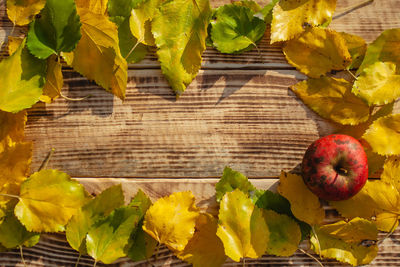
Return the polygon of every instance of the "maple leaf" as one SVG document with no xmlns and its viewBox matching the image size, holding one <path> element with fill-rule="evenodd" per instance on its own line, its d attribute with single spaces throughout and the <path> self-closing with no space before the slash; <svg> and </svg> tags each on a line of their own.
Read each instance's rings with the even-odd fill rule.
<svg viewBox="0 0 400 267">
<path fill-rule="evenodd" d="M 41 101 L 46 103 L 50 103 L 55 99 L 60 96 L 63 85 L 62 65 L 57 55 L 51 55 L 47 60 L 46 82 L 45 83 L 42 96 L 39 97 Z"/>
<path fill-rule="evenodd" d="M 246 194 L 238 189 L 227 193 L 223 197 L 220 203 L 219 216 L 219 225 L 217 231 L 217 235 L 224 244 L 225 254 L 233 260 L 239 262 L 241 258 L 248 257 L 253 258 L 257 258 L 263 255 L 267 248 L 269 240 L 269 232 L 265 217 L 263 210 L 257 207 Z"/>
<path fill-rule="evenodd" d="M 0 76 L 0 84 L 2 88 L 0 91 L 0 109 L 9 112 L 17 112 L 30 107 L 38 101 L 43 89 L 46 66 L 45 61 L 38 59 L 29 53 L 28 49 L 25 46 L 25 39 L 16 51 L 10 56 L 0 62 L 0 72 L 4 74 Z"/>
<path fill-rule="evenodd" d="M 309 29 L 296 38 L 287 42 L 283 49 L 283 51 L 289 63 L 308 76 L 313 78 L 317 78 L 332 70 L 343 70 L 351 63 L 352 59 L 345 41 L 339 33 L 332 30 L 320 28 L 309 28 Z"/>
<path fill-rule="evenodd" d="M 378 105 L 387 104 L 397 99 L 400 95 L 400 75 L 396 75 L 396 65 L 390 62 L 376 62 L 363 69 L 363 70 L 354 83 L 352 92 L 359 97 L 366 101 L 370 105 Z"/>
<path fill-rule="evenodd" d="M 361 64 L 364 58 L 367 49 L 367 45 L 365 41 L 362 37 L 355 35 L 343 32 L 338 33 L 340 34 L 345 41 L 352 59 L 352 61 L 350 65 L 348 65 L 347 69 L 358 69 Z"/>
<path fill-rule="evenodd" d="M 121 185 L 117 185 L 108 188 L 84 205 L 71 219 L 66 227 L 66 236 L 67 240 L 71 247 L 81 253 L 85 253 L 84 241 L 88 232 L 93 225 L 98 221 L 103 218 L 109 215 L 114 209 L 118 208 L 124 204 L 124 197 Z"/>
<path fill-rule="evenodd" d="M 368 120 L 370 112 L 369 106 L 351 92 L 352 86 L 353 84 L 343 79 L 338 79 L 325 76 L 317 79 L 309 79 L 298 83 L 290 87 L 290 88 L 305 104 L 322 117 L 346 125 L 346 124 L 355 125 Z"/>
<path fill-rule="evenodd" d="M 363 242 L 368 241 L 376 242 L 378 232 L 375 225 L 370 221 L 358 218 L 356 218 L 348 222 L 342 221 L 332 224 L 315 227 L 315 233 L 313 233 L 310 239 L 312 249 L 321 256 L 328 258 L 333 258 L 343 262 L 348 263 L 354 266 L 368 264 L 377 256 L 378 248 L 376 244 L 372 245 L 364 245 Z"/>
<path fill-rule="evenodd" d="M 11 212 L 5 218 L 0 225 L 0 242 L 3 247 L 10 249 L 15 248 L 21 246 L 31 247 L 37 244 L 40 238 L 40 234 L 27 231 L 26 229 Z"/>
<path fill-rule="evenodd" d="M 139 218 L 136 213 L 136 208 L 132 207 L 122 207 L 115 210 L 105 219 L 97 223 L 92 227 L 90 229 L 86 237 L 86 245 L 88 254 L 94 258 L 96 262 L 100 261 L 106 264 L 110 264 L 119 258 L 126 256 L 124 249 L 128 242 L 132 232 L 139 222 Z"/>
<path fill-rule="evenodd" d="M 151 46 L 155 46 L 155 40 L 152 33 L 152 28 L 151 23 L 154 18 L 158 15 L 158 9 L 164 0 L 146 0 L 134 6 L 131 12 L 131 15 L 129 21 L 131 31 L 133 35 L 137 38 L 139 42 Z"/>
<path fill-rule="evenodd" d="M 363 61 L 356 74 L 360 74 L 364 69 L 373 64 L 380 61 L 383 62 L 392 62 L 396 64 L 398 70 L 398 66 L 400 63 L 399 45 L 400 43 L 400 29 L 390 29 L 383 31 L 380 35 L 375 41 L 368 45 L 366 53 Z"/>
<path fill-rule="evenodd" d="M 310 225 L 314 225 L 322 223 L 325 216 L 325 213 L 319 201 L 318 197 L 311 192 L 306 186 L 303 181 L 302 177 L 298 175 L 289 173 L 282 171 L 280 177 L 280 183 L 278 187 L 278 192 L 283 196 L 289 201 L 291 205 L 291 209 L 295 217 L 300 220 L 305 222 Z"/>
<path fill-rule="evenodd" d="M 216 192 L 216 198 L 217 202 L 220 202 L 225 193 L 233 191 L 236 189 L 240 189 L 244 193 L 248 194 L 252 191 L 256 190 L 256 189 L 248 180 L 248 178 L 239 172 L 235 171 L 228 167 L 225 167 L 223 174 L 219 181 L 215 186 Z"/>
<path fill-rule="evenodd" d="M 362 137 L 364 139 L 369 143 L 373 150 L 375 152 L 381 155 L 396 155 L 400 154 L 400 114 L 392 114 L 378 119 L 372 123 Z"/>
<path fill-rule="evenodd" d="M 216 18 L 211 23 L 211 37 L 214 47 L 219 51 L 223 53 L 230 53 L 246 51 L 254 47 L 257 47 L 256 43 L 264 36 L 266 25 L 262 19 L 254 16 L 254 12 L 248 7 L 235 4 L 227 5 L 218 8 L 214 16 Z"/>
<path fill-rule="evenodd" d="M 39 13 L 42 10 L 46 3 L 46 0 L 7 0 L 7 14 L 9 18 L 14 24 L 19 25 L 25 25 L 30 23 L 34 19 L 35 15 Z"/>
<path fill-rule="evenodd" d="M 328 23 L 331 19 L 336 7 L 336 0 L 281 0 L 273 7 L 273 17 L 271 25 L 271 44 L 280 41 L 285 41 L 293 38 L 304 31 L 304 25 L 319 26 Z"/>
<path fill-rule="evenodd" d="M 182 94 L 187 86 L 195 77 L 201 66 L 201 56 L 206 47 L 205 43 L 211 10 L 210 4 L 208 0 L 195 0 L 191 1 L 185 0 L 174 0 L 165 2 L 160 6 L 158 15 L 152 21 L 152 31 L 157 48 L 157 54 L 161 65 L 161 69 L 166 78 L 178 97 Z"/>
<path fill-rule="evenodd" d="M 77 8 L 85 8 L 89 10 L 94 13 L 101 15 L 106 15 L 107 11 L 107 8 L 109 0 L 75 0 L 75 1 Z M 133 0 L 128 0 L 131 1 Z"/>
<path fill-rule="evenodd" d="M 43 170 L 33 174 L 21 184 L 19 199 L 19 203 L 15 206 L 14 213 L 28 231 L 43 232 L 57 232 L 65 230 L 65 226 L 71 217 L 76 214 L 86 201 L 87 195 L 82 185 L 72 179 L 65 173 L 55 170 Z"/>
<path fill-rule="evenodd" d="M 205 266 L 212 267 L 219 267 L 225 262 L 226 258 L 223 244 L 216 234 L 217 230 L 218 224 L 217 220 L 210 214 L 206 213 L 201 213 L 198 217 L 196 221 L 196 230 L 194 236 L 190 240 L 183 251 L 177 253 L 178 258 L 179 258 L 190 263 L 195 267 L 201 267 Z"/>
<path fill-rule="evenodd" d="M 182 251 L 194 234 L 195 228 L 195 222 L 200 213 L 194 203 L 195 199 L 191 192 L 177 192 L 163 198 L 158 199 L 147 211 L 144 219 L 143 230 L 160 243 L 167 245 L 170 248 L 175 251 Z"/>
<path fill-rule="evenodd" d="M 47 0 L 44 9 L 40 12 L 40 17 L 34 20 L 30 25 L 30 26 L 27 38 L 27 47 L 32 54 L 41 59 L 45 59 L 54 54 L 58 55 L 62 52 L 69 52 L 73 50 L 81 37 L 80 30 L 81 25 L 74 0 L 65 0 L 61 1 L 57 0 Z"/>
<path fill-rule="evenodd" d="M 117 26 L 113 23 L 105 16 L 94 13 L 87 9 L 83 8 L 78 10 L 82 24 L 81 29 L 82 36 L 74 51 L 69 53 L 61 53 L 68 65 L 72 66 L 75 70 L 85 76 L 90 80 L 94 80 L 97 84 L 101 86 L 123 100 L 125 96 L 127 81 L 127 62 L 121 55 L 118 42 L 118 33 Z"/>
</svg>

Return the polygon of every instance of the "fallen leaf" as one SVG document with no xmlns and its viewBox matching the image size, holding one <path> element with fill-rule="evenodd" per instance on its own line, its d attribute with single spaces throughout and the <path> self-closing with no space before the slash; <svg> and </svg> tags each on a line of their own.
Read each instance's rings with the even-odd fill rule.
<svg viewBox="0 0 400 267">
<path fill-rule="evenodd" d="M 76 6 L 79 8 L 85 8 L 89 10 L 94 13 L 101 15 L 105 15 L 107 14 L 107 10 L 108 2 L 112 2 L 108 0 L 75 0 Z M 131 1 L 133 0 L 128 0 Z"/>
<path fill-rule="evenodd" d="M 63 87 L 63 82 L 62 65 L 57 55 L 51 55 L 47 60 L 47 64 L 46 81 L 43 89 L 43 93 L 40 97 L 41 102 L 50 103 L 58 97 L 60 96 L 62 87 Z"/>
<path fill-rule="evenodd" d="M 254 205 L 247 195 L 238 189 L 234 190 L 234 191 L 226 193 L 223 197 L 220 203 L 219 218 L 219 225 L 217 231 L 217 236 L 220 238 L 224 245 L 225 254 L 234 261 L 239 262 L 241 258 L 249 257 L 250 258 L 257 258 L 262 256 L 265 252 L 267 248 L 270 234 L 263 210 Z"/>
<path fill-rule="evenodd" d="M 395 74 L 396 72 L 396 65 L 390 62 L 377 62 L 372 64 L 365 68 L 357 78 L 354 84 L 352 92 L 370 105 L 381 105 L 390 103 L 397 99 L 400 95 L 400 75 Z"/>
<path fill-rule="evenodd" d="M 302 177 L 298 175 L 289 173 L 282 171 L 280 177 L 280 183 L 278 187 L 278 192 L 283 196 L 289 201 L 291 205 L 291 209 L 295 217 L 300 220 L 312 225 L 320 224 L 324 220 L 325 214 L 324 210 L 321 205 L 317 196 L 312 193 L 306 186 L 303 181 Z"/>
<path fill-rule="evenodd" d="M 33 174 L 21 184 L 19 201 L 14 210 L 15 214 L 28 231 L 43 232 L 59 232 L 65 230 L 65 226 L 72 216 L 77 213 L 86 201 L 87 195 L 82 185 L 72 179 L 65 173 L 55 170 L 42 170 Z"/>
<path fill-rule="evenodd" d="M 253 13 L 256 13 L 261 12 L 262 9 L 258 3 L 254 1 L 250 0 L 242 0 L 240 1 L 235 1 L 231 3 L 234 5 L 241 6 L 249 8 Z"/>
<path fill-rule="evenodd" d="M 12 55 L 20 46 L 24 40 L 25 38 L 20 37 L 8 36 L 8 51 L 9 55 Z"/>
<path fill-rule="evenodd" d="M 378 232 L 375 225 L 371 222 L 360 218 L 356 218 L 348 222 L 342 221 L 332 224 L 315 227 L 315 234 L 313 233 L 310 240 L 312 249 L 318 254 L 326 258 L 333 258 L 341 262 L 347 263 L 355 266 L 368 264 L 377 256 L 378 248 L 376 244 L 370 246 L 368 245 L 363 245 L 363 241 L 376 241 Z"/>
<path fill-rule="evenodd" d="M 358 69 L 361 64 L 364 58 L 367 49 L 367 45 L 365 41 L 362 37 L 355 35 L 343 32 L 338 33 L 340 34 L 345 41 L 352 59 L 352 60 L 351 64 L 346 68 L 351 69 Z"/>
<path fill-rule="evenodd" d="M 262 15 L 264 16 L 264 20 L 267 24 L 271 24 L 273 16 L 273 9 L 275 6 L 279 1 L 280 0 L 271 0 L 270 3 L 264 6 L 261 11 Z"/>
<path fill-rule="evenodd" d="M 24 137 L 24 130 L 27 119 L 27 112 L 23 111 L 16 113 L 12 113 L 0 111 L 0 154 L 4 149 L 4 145 L 11 145 L 11 143 L 23 141 Z"/>
<path fill-rule="evenodd" d="M 304 25 L 319 26 L 328 23 L 331 19 L 336 7 L 336 0 L 281 0 L 273 7 L 273 17 L 271 25 L 271 44 L 280 41 L 285 41 L 293 38 L 300 34 L 304 31 Z"/>
<path fill-rule="evenodd" d="M 9 213 L 0 225 L 0 242 L 3 247 L 10 249 L 15 248 L 20 246 L 31 247 L 35 245 L 39 242 L 40 237 L 39 233 L 28 232 L 25 228 L 12 213 Z"/>
<path fill-rule="evenodd" d="M 46 0 L 7 0 L 7 14 L 9 18 L 14 24 L 19 25 L 25 25 L 30 23 L 34 19 L 35 15 L 39 13 L 44 7 L 46 3 Z"/>
<path fill-rule="evenodd" d="M 317 78 L 332 70 L 343 70 L 351 63 L 352 59 L 345 41 L 339 33 L 332 30 L 320 28 L 310 28 L 299 36 L 298 37 L 287 42 L 283 49 L 283 51 L 289 63 L 308 76 L 313 78 Z"/>
<path fill-rule="evenodd" d="M 206 47 L 205 43 L 211 10 L 210 4 L 208 0 L 195 0 L 191 1 L 183 0 L 174 0 L 164 2 L 159 9 L 159 13 L 152 21 L 152 31 L 157 48 L 157 53 L 161 66 L 162 71 L 178 98 L 181 95 L 197 74 L 201 66 L 201 56 Z"/>
<path fill-rule="evenodd" d="M 190 240 L 182 252 L 177 253 L 177 257 L 191 264 L 195 267 L 201 267 L 205 266 L 210 267 L 217 267 L 222 266 L 226 259 L 223 243 L 221 241 L 216 235 L 218 224 L 217 220 L 211 215 L 207 213 L 201 213 L 198 217 L 196 221 L 196 230 L 194 236 Z"/>
<path fill-rule="evenodd" d="M 353 84 L 343 79 L 338 79 L 325 76 L 317 79 L 309 79 L 298 83 L 290 87 L 290 88 L 305 104 L 322 117 L 344 125 L 356 125 L 368 120 L 370 113 L 370 108 L 360 99 L 351 92 L 352 86 Z"/>
<path fill-rule="evenodd" d="M 190 239 L 193 237 L 195 229 L 195 222 L 200 213 L 194 203 L 195 199 L 191 192 L 178 192 L 157 200 L 147 211 L 144 219 L 143 230 L 160 243 L 164 244 L 173 250 L 182 252 Z"/>
<path fill-rule="evenodd" d="M 391 184 L 400 192 L 400 157 L 398 156 L 393 156 L 388 158 L 387 158 L 383 166 L 383 171 L 381 175 L 381 180 L 386 183 Z"/>
</svg>

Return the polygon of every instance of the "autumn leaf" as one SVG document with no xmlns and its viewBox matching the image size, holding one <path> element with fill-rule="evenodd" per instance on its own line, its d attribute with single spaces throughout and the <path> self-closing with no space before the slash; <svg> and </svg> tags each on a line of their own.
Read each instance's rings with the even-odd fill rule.
<svg viewBox="0 0 400 267">
<path fill-rule="evenodd" d="M 234 191 L 226 193 L 223 197 L 220 203 L 219 218 L 219 225 L 217 231 L 217 235 L 224 244 L 225 254 L 233 260 L 239 262 L 241 258 L 247 257 L 252 258 L 257 258 L 262 256 L 265 252 L 267 248 L 269 240 L 269 232 L 265 217 L 263 210 L 254 205 L 247 195 L 238 189 L 234 190 Z"/>
<path fill-rule="evenodd" d="M 272 210 L 264 210 L 266 220 L 270 234 L 269 239 L 268 246 L 266 251 L 268 254 L 280 256 L 290 256 L 294 254 L 297 249 L 302 237 L 302 234 L 299 226 L 295 220 L 286 215 L 278 213 Z"/>
<path fill-rule="evenodd" d="M 215 186 L 216 192 L 216 198 L 217 202 L 220 202 L 225 193 L 233 191 L 236 189 L 240 189 L 244 193 L 248 194 L 252 191 L 256 190 L 256 189 L 248 180 L 248 178 L 239 172 L 235 171 L 228 167 L 225 167 L 223 174 L 219 181 Z"/>
<path fill-rule="evenodd" d="M 24 40 L 25 38 L 20 37 L 8 36 L 8 44 L 7 42 L 8 47 L 8 51 L 9 55 L 12 55 L 20 46 Z"/>
<path fill-rule="evenodd" d="M 178 192 L 157 200 L 147 211 L 144 219 L 143 230 L 160 243 L 164 244 L 173 250 L 178 251 L 182 251 L 193 236 L 195 229 L 195 222 L 200 213 L 194 203 L 195 199 L 191 192 Z"/>
<path fill-rule="evenodd" d="M 115 210 L 105 219 L 96 223 L 93 227 L 91 227 L 86 237 L 86 245 L 88 254 L 95 259 L 96 262 L 100 261 L 106 264 L 110 264 L 119 258 L 126 256 L 124 249 L 128 243 L 130 235 L 139 222 L 139 218 L 136 213 L 136 209 L 133 207 L 122 207 Z"/>
<path fill-rule="evenodd" d="M 345 41 L 352 59 L 352 60 L 351 64 L 346 68 L 351 69 L 355 69 L 359 68 L 364 58 L 367 49 L 367 45 L 365 41 L 362 37 L 355 35 L 343 32 L 338 33 L 340 34 Z"/>
<path fill-rule="evenodd" d="M 298 37 L 287 42 L 283 49 L 283 51 L 289 63 L 308 76 L 313 78 L 317 78 L 332 70 L 343 70 L 351 63 L 352 59 L 347 47 L 346 42 L 340 34 L 332 30 L 320 28 L 310 28 Z"/>
<path fill-rule="evenodd" d="M 91 227 L 98 221 L 103 218 L 107 216 L 115 209 L 121 207 L 124 203 L 124 197 L 121 185 L 117 185 L 108 188 L 102 192 L 95 198 L 91 200 L 87 203 L 73 216 L 66 227 L 66 237 L 68 242 L 72 248 L 82 253 L 86 252 L 85 251 L 84 242 L 87 234 Z"/>
<path fill-rule="evenodd" d="M 318 254 L 326 258 L 333 258 L 345 263 L 355 266 L 368 264 L 377 256 L 378 248 L 377 244 L 371 245 L 364 245 L 363 242 L 368 241 L 376 242 L 378 232 L 375 225 L 370 221 L 358 218 L 356 218 L 348 222 L 342 221 L 332 224 L 315 227 L 315 233 L 313 233 L 310 240 L 312 249 Z"/>
<path fill-rule="evenodd" d="M 30 107 L 38 101 L 43 89 L 46 66 L 45 61 L 40 60 L 31 55 L 25 45 L 25 41 L 23 41 L 15 53 L 0 62 L 0 72 L 4 74 L 0 76 L 0 84 L 2 88 L 0 91 L 0 109 L 4 111 L 17 113 L 17 112 Z"/>
<path fill-rule="evenodd" d="M 371 65 L 377 62 L 393 62 L 396 66 L 397 71 L 396 74 L 399 72 L 400 58 L 399 50 L 400 46 L 400 29 L 389 29 L 382 32 L 381 34 L 375 41 L 368 45 L 366 53 L 363 61 L 357 72 L 359 74 L 366 68 Z"/>
<path fill-rule="evenodd" d="M 242 0 L 240 1 L 236 1 L 232 2 L 233 5 L 246 7 L 250 9 L 253 13 L 256 13 L 261 12 L 262 9 L 258 3 L 254 1 L 250 0 Z"/>
<path fill-rule="evenodd" d="M 400 157 L 398 156 L 394 156 L 387 158 L 385 162 L 383 167 L 383 171 L 381 175 L 381 180 L 386 183 L 391 184 L 400 192 Z"/>
<path fill-rule="evenodd" d="M 157 53 L 161 66 L 162 71 L 178 98 L 181 95 L 197 74 L 201 66 L 201 56 L 206 47 L 205 42 L 207 35 L 207 28 L 211 12 L 210 4 L 208 0 L 195 0 L 191 1 L 183 0 L 174 0 L 165 2 L 160 6 L 159 13 L 152 21 L 152 31 L 157 48 Z"/>
<path fill-rule="evenodd" d="M 396 155 L 400 154 L 400 114 L 387 115 L 389 116 L 382 117 L 373 122 L 361 138 L 365 139 L 371 146 L 373 151 L 381 155 Z"/>
<path fill-rule="evenodd" d="M 73 50 L 81 37 L 80 28 L 81 25 L 74 0 L 65 0 L 61 1 L 57 0 L 47 0 L 44 8 L 41 12 L 39 18 L 36 18 L 30 26 L 27 38 L 27 47 L 32 54 L 41 59 L 45 59 L 54 54 L 58 55 L 62 52 L 69 52 Z"/>
<path fill-rule="evenodd" d="M 317 79 L 309 79 L 298 83 L 290 87 L 290 88 L 305 104 L 322 117 L 345 125 L 356 125 L 367 120 L 368 120 L 370 112 L 369 106 L 351 92 L 352 85 L 353 84 L 343 79 L 338 79 L 325 76 Z"/>
<path fill-rule="evenodd" d="M 125 94 L 127 82 L 127 62 L 121 55 L 118 42 L 118 33 L 117 26 L 113 23 L 105 16 L 94 13 L 87 9 L 78 9 L 82 25 L 81 30 L 82 36 L 76 48 L 73 52 L 62 54 L 68 65 L 72 66 L 75 70 L 85 76 L 90 80 L 94 80 L 95 82 L 121 99 L 125 99 Z"/>
<path fill-rule="evenodd" d="M 275 6 L 279 1 L 280 0 L 271 0 L 269 4 L 266 5 L 262 8 L 261 12 L 264 18 L 264 20 L 267 24 L 271 24 L 273 16 L 273 9 Z"/>
<path fill-rule="evenodd" d="M 40 237 L 39 233 L 28 232 L 25 228 L 12 213 L 9 213 L 0 225 L 0 242 L 3 247 L 10 249 L 15 248 L 20 246 L 31 247 L 35 245 L 39 242 Z"/>
<path fill-rule="evenodd" d="M 85 203 L 87 195 L 82 185 L 72 179 L 65 173 L 55 170 L 43 170 L 33 174 L 26 180 L 22 183 L 19 197 L 19 201 L 14 210 L 15 214 L 28 231 L 43 232 L 57 232 L 65 230 L 65 226 L 71 217 L 78 212 L 81 207 Z"/>
<path fill-rule="evenodd" d="M 318 197 L 311 192 L 306 186 L 303 181 L 302 177 L 298 175 L 289 173 L 282 171 L 280 177 L 280 183 L 278 187 L 278 192 L 283 196 L 289 201 L 291 205 L 291 209 L 293 213 L 296 218 L 311 225 L 321 224 L 325 216 L 325 213 L 319 201 Z"/>
<path fill-rule="evenodd" d="M 46 0 L 7 0 L 7 14 L 9 18 L 14 24 L 19 25 L 25 25 L 30 23 L 34 19 L 35 15 L 39 13 L 42 10 L 46 3 Z"/>
<path fill-rule="evenodd" d="M 107 5 L 109 1 L 110 0 L 75 0 L 75 1 L 77 8 L 85 8 L 89 10 L 94 13 L 101 15 L 106 15 L 107 11 Z M 128 0 L 131 1 L 133 0 Z"/>
<path fill-rule="evenodd" d="M 348 200 L 342 201 L 334 201 L 330 202 L 331 206 L 338 210 L 341 215 L 347 218 L 352 218 L 359 217 L 371 220 L 371 219 L 375 218 L 375 222 L 379 230 L 388 232 L 393 230 L 397 226 L 400 212 L 400 195 L 398 190 L 393 185 L 380 180 L 375 181 L 367 181 L 367 182 L 360 192 Z"/>
<path fill-rule="evenodd" d="M 363 70 L 354 83 L 352 92 L 359 97 L 365 101 L 370 105 L 381 105 L 390 103 L 397 99 L 400 95 L 400 75 L 396 75 L 396 65 L 390 62 L 376 62 L 363 69 Z"/>
<path fill-rule="evenodd" d="M 132 34 L 137 38 L 140 43 L 151 46 L 155 46 L 155 40 L 152 33 L 152 28 L 151 24 L 153 19 L 158 15 L 158 9 L 163 2 L 163 0 L 146 0 L 134 6 L 131 12 L 131 15 L 129 19 L 129 23 Z"/>
<path fill-rule="evenodd" d="M 51 55 L 47 60 L 47 64 L 46 81 L 43 89 L 43 93 L 40 97 L 41 102 L 50 103 L 55 99 L 60 96 L 63 85 L 62 65 L 57 55 Z"/>
<path fill-rule="evenodd" d="M 211 215 L 207 213 L 201 213 L 198 217 L 196 221 L 196 230 L 194 236 L 190 240 L 182 252 L 177 253 L 177 257 L 191 264 L 195 267 L 201 267 L 205 266 L 210 267 L 219 267 L 225 262 L 226 258 L 223 244 L 216 234 L 217 230 L 218 224 L 217 220 Z"/>
<path fill-rule="evenodd" d="M 271 44 L 280 41 L 285 41 L 293 38 L 300 34 L 304 31 L 304 25 L 318 26 L 325 24 L 330 21 L 336 7 L 336 0 L 281 0 L 273 7 L 273 17 L 271 25 Z"/>
<path fill-rule="evenodd" d="M 235 4 L 230 4 L 218 8 L 215 14 L 215 19 L 211 23 L 211 37 L 214 46 L 219 52 L 226 53 L 243 52 L 258 46 L 256 44 L 264 35 L 266 24 L 262 19 L 254 16 L 254 12 L 248 7 Z"/>
<path fill-rule="evenodd" d="M 6 144 L 10 144 L 14 142 L 19 142 L 23 141 L 24 135 L 24 130 L 27 119 L 27 115 L 26 111 L 22 111 L 14 114 L 8 112 L 0 111 L 0 154 L 3 151 Z"/>
</svg>

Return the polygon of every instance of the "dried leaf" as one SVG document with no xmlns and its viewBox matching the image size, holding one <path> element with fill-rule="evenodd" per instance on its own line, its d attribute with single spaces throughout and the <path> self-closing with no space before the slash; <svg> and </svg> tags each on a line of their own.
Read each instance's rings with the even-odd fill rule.
<svg viewBox="0 0 400 267">
<path fill-rule="evenodd" d="M 34 19 L 35 15 L 39 13 L 44 7 L 46 3 L 46 0 L 7 0 L 7 14 L 9 18 L 14 24 L 19 25 L 25 25 L 30 23 Z"/>
<path fill-rule="evenodd" d="M 157 200 L 148 210 L 145 216 L 143 226 L 143 230 L 159 242 L 166 245 L 173 250 L 178 251 L 182 251 L 193 236 L 195 229 L 195 222 L 200 213 L 194 203 L 195 199 L 191 192 L 178 192 Z"/>
<path fill-rule="evenodd" d="M 305 104 L 322 117 L 346 125 L 355 125 L 368 120 L 370 112 L 369 106 L 351 92 L 352 85 L 353 84 L 343 79 L 338 79 L 325 76 L 317 79 L 309 79 L 298 83 L 290 87 L 290 88 Z"/>
<path fill-rule="evenodd" d="M 280 183 L 278 187 L 278 192 L 283 196 L 289 201 L 291 205 L 291 209 L 293 213 L 296 218 L 311 225 L 321 224 L 325 216 L 325 213 L 319 201 L 318 197 L 311 192 L 305 185 L 301 176 L 289 173 L 282 171 L 280 177 Z"/>
<path fill-rule="evenodd" d="M 304 25 L 319 26 L 328 23 L 331 19 L 336 7 L 336 0 L 281 0 L 273 7 L 273 17 L 271 27 L 271 43 L 288 40 L 293 38 L 304 31 Z"/>
<path fill-rule="evenodd" d="M 343 70 L 351 63 L 352 59 L 347 47 L 346 42 L 340 34 L 332 30 L 320 28 L 311 28 L 306 31 L 297 38 L 287 42 L 283 49 L 283 51 L 289 63 L 308 76 L 313 78 L 317 78 L 332 70 Z"/>
</svg>

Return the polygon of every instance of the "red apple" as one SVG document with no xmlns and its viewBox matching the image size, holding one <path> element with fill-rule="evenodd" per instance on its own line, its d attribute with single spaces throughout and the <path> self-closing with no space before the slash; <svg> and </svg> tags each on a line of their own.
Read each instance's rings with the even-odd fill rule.
<svg viewBox="0 0 400 267">
<path fill-rule="evenodd" d="M 321 138 L 312 143 L 308 148 L 304 156 L 302 163 L 302 171 L 303 179 L 308 188 L 321 199 L 333 201 L 344 200 L 348 199 L 360 191 L 365 184 L 368 178 L 368 166 L 366 154 L 360 142 L 351 136 L 338 134 L 333 134 Z"/>
</svg>

